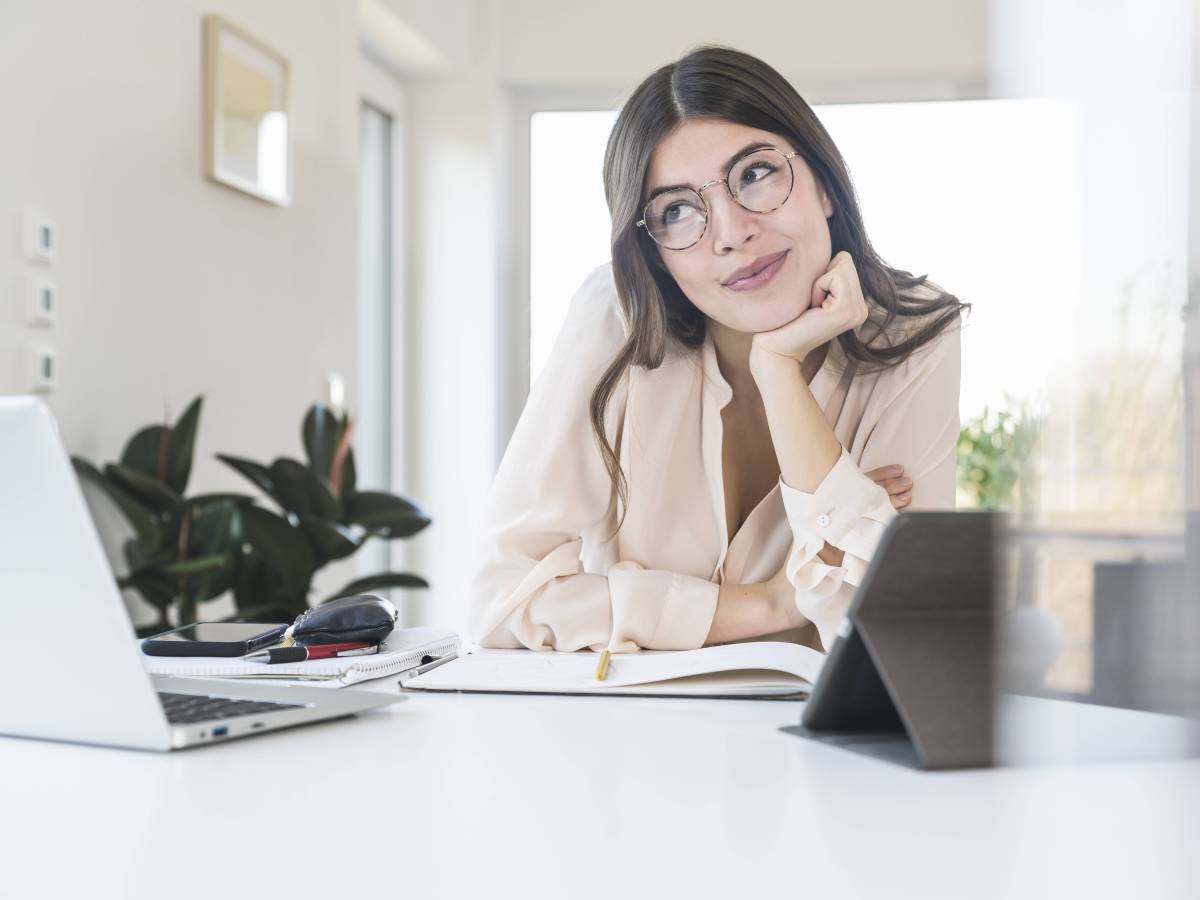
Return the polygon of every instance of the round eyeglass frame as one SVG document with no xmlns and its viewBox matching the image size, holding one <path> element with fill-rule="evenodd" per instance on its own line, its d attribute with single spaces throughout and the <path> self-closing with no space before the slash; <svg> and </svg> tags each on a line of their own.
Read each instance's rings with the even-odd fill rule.
<svg viewBox="0 0 1200 900">
<path fill-rule="evenodd" d="M 695 241 L 683 247 L 670 247 L 660 242 L 650 231 L 646 223 L 650 206 L 656 198 L 649 199 L 643 208 L 643 218 L 635 222 L 635 227 L 641 228 L 660 248 L 677 251 L 689 249 L 699 243 L 706 233 L 711 211 L 703 196 L 703 191 L 715 184 L 724 184 L 731 199 L 748 212 L 762 214 L 770 213 L 782 207 L 789 199 L 795 183 L 795 175 L 791 160 L 800 155 L 799 150 L 786 153 L 776 147 L 768 145 L 755 148 L 739 156 L 730 164 L 724 177 L 707 181 L 693 191 L 700 200 L 704 213 L 704 226 Z M 752 210 L 742 204 L 729 183 L 730 176 L 742 160 L 765 150 L 772 150 L 781 155 L 788 164 L 790 179 L 788 191 L 778 205 L 768 210 Z"/>
</svg>

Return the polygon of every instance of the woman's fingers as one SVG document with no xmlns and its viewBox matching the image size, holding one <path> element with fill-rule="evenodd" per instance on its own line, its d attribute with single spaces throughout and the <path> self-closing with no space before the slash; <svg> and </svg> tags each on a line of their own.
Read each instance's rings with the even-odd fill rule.
<svg viewBox="0 0 1200 900">
<path fill-rule="evenodd" d="M 901 466 L 887 466 L 872 470 L 866 473 L 871 479 L 882 486 L 888 494 L 894 508 L 900 510 L 911 504 L 912 479 L 902 475 L 903 470 Z"/>
<path fill-rule="evenodd" d="M 864 473 L 875 482 L 880 483 L 885 480 L 903 476 L 903 467 L 897 464 L 877 468 Z"/>
<path fill-rule="evenodd" d="M 843 251 L 833 257 L 825 272 L 814 281 L 810 299 L 810 307 L 818 309 L 824 306 L 825 302 L 834 292 L 834 286 L 839 274 L 839 269 L 843 267 L 845 263 L 841 257 L 845 256 L 848 261 L 850 256 Z"/>
<path fill-rule="evenodd" d="M 904 478 L 898 478 L 879 482 L 885 489 L 894 508 L 900 510 L 908 506 L 911 502 L 911 493 L 912 483 L 910 479 Z"/>
</svg>

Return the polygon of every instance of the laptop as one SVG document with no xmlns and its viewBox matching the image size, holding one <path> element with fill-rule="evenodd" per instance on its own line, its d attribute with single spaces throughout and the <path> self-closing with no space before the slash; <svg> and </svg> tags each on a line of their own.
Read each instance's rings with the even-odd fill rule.
<svg viewBox="0 0 1200 900">
<path fill-rule="evenodd" d="M 404 700 L 400 695 L 297 686 L 245 685 L 236 682 L 148 675 L 144 668 L 135 633 L 79 484 L 49 409 L 34 397 L 0 397 L 0 630 L 5 636 L 0 735 L 6 735 L 161 751 L 223 743 L 233 739 L 362 712 Z"/>
</svg>

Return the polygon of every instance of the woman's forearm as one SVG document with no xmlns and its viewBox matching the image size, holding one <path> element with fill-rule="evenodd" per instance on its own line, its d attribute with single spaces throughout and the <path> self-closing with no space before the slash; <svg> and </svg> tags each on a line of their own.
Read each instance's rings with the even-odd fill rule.
<svg viewBox="0 0 1200 900">
<path fill-rule="evenodd" d="M 841 457 L 842 447 L 810 389 L 798 360 L 772 353 L 757 353 L 752 350 L 750 360 L 751 371 L 763 400 L 772 441 L 784 482 L 794 489 L 814 493 Z M 788 629 L 796 624 L 793 589 L 782 574 L 780 583 L 724 584 L 720 587 L 717 606 L 706 642 L 712 644 L 759 637 Z M 843 559 L 842 551 L 827 543 L 818 555 L 827 565 L 840 565 Z"/>
<path fill-rule="evenodd" d="M 784 482 L 791 487 L 810 493 L 814 492 L 838 461 L 842 448 L 803 376 L 801 364 L 793 359 L 769 354 L 751 355 L 751 369 L 763 400 L 773 444 Z M 828 565 L 841 566 L 844 556 L 843 551 L 827 543 L 817 556 Z"/>
<path fill-rule="evenodd" d="M 754 638 L 784 630 L 791 624 L 772 599 L 766 583 L 747 584 L 722 584 L 719 589 L 717 607 L 705 644 L 709 645 Z"/>
<path fill-rule="evenodd" d="M 763 400 L 772 440 L 784 482 L 795 489 L 810 493 L 814 492 L 838 461 L 842 448 L 803 376 L 800 363 L 794 359 L 765 353 L 758 357 L 752 354 L 751 369 Z"/>
</svg>

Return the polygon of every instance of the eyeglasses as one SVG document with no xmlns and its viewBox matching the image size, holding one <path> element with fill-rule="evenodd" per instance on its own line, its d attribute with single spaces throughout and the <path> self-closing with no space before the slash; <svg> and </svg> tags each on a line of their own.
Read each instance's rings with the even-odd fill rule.
<svg viewBox="0 0 1200 900">
<path fill-rule="evenodd" d="M 684 250 L 699 242 L 705 233 L 710 213 L 702 194 L 709 186 L 724 183 L 731 198 L 748 211 L 763 214 L 778 209 L 786 202 L 794 185 L 794 172 L 790 161 L 800 154 L 796 151 L 786 154 L 773 147 L 764 147 L 749 152 L 735 161 L 725 178 L 708 181 L 697 190 L 682 188 L 666 191 L 651 198 L 644 208 L 642 219 L 635 226 L 644 228 L 653 240 L 665 249 Z"/>
</svg>

